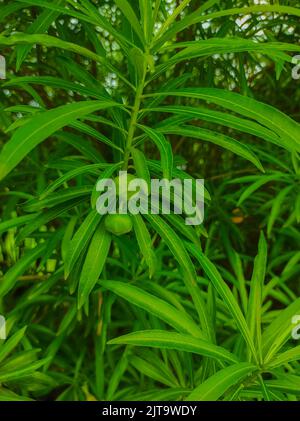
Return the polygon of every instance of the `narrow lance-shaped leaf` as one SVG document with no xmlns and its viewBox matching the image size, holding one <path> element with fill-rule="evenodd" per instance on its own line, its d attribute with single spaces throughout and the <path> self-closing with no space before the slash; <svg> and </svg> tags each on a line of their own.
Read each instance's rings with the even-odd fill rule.
<svg viewBox="0 0 300 421">
<path fill-rule="evenodd" d="M 157 267 L 157 263 L 156 256 L 153 249 L 152 240 L 150 234 L 144 221 L 141 215 L 137 214 L 138 215 L 131 215 L 134 229 L 137 240 L 141 251 L 149 268 L 150 279 L 153 275 Z"/>
<path fill-rule="evenodd" d="M 169 106 L 164 106 L 152 108 L 147 108 L 147 111 L 153 112 L 158 112 L 173 113 L 189 120 L 193 120 L 198 119 L 203 121 L 207 121 L 229 127 L 239 131 L 253 135 L 269 141 L 278 145 L 280 145 L 280 137 L 270 130 L 260 124 L 248 119 L 239 117 L 231 114 L 202 107 L 194 107 L 184 106 L 184 107 L 173 105 L 167 105 Z M 170 119 L 165 119 L 162 123 L 170 120 L 170 125 L 176 127 L 176 123 L 172 124 Z M 162 126 L 158 125 L 163 131 L 164 127 L 164 123 Z"/>
<path fill-rule="evenodd" d="M 139 0 L 139 2 L 141 18 L 142 25 L 141 25 L 143 30 L 146 43 L 147 44 L 149 44 L 151 40 L 152 36 L 153 27 L 154 23 L 152 13 L 152 3 L 147 0 Z"/>
<path fill-rule="evenodd" d="M 283 147 L 290 151 L 300 150 L 300 142 L 299 137 L 300 129 L 300 125 L 282 112 L 271 106 L 258 101 L 252 98 L 241 95 L 237 93 L 215 88 L 182 88 L 177 91 L 171 92 L 164 92 L 144 95 L 147 96 L 158 96 L 163 95 L 192 98 L 196 98 L 210 102 L 255 120 L 275 133 L 280 136 L 282 147 Z"/>
<path fill-rule="evenodd" d="M 70 91 L 77 92 L 83 96 L 87 96 L 101 100 L 107 100 L 108 98 L 98 91 L 94 90 L 90 87 L 84 86 L 78 83 L 71 82 L 67 80 L 56 77 L 50 76 L 24 76 L 13 78 L 3 84 L 3 86 L 7 87 L 16 86 L 21 86 L 25 84 L 30 84 L 46 86 L 65 90 Z"/>
<path fill-rule="evenodd" d="M 300 47 L 299 46 L 287 43 L 273 42 L 259 42 L 237 37 L 229 37 L 227 38 L 217 38 L 202 40 L 175 43 L 165 47 L 166 50 L 183 48 L 181 51 L 174 55 L 165 63 L 158 66 L 155 73 L 152 77 L 153 80 L 169 68 L 177 63 L 184 61 L 188 61 L 197 58 L 208 56 L 213 56 L 216 54 L 223 54 L 247 52 L 252 53 L 264 54 L 270 57 L 274 60 L 291 61 L 291 57 L 283 51 L 300 51 Z"/>
<path fill-rule="evenodd" d="M 47 31 L 50 26 L 56 19 L 60 14 L 59 12 L 44 10 L 29 27 L 26 32 L 30 34 L 43 33 Z M 26 58 L 31 49 L 31 46 L 19 46 L 17 49 L 17 61 L 16 66 L 18 72 L 23 62 Z M 59 5 L 64 5 L 64 0 L 57 0 L 53 3 Z"/>
<path fill-rule="evenodd" d="M 0 35 L 0 46 L 29 45 L 37 44 L 49 47 L 54 47 L 62 49 L 76 53 L 95 61 L 100 63 L 109 70 L 114 73 L 129 86 L 133 87 L 128 80 L 124 77 L 122 73 L 117 70 L 110 62 L 110 61 L 103 57 L 86 48 L 74 43 L 61 40 L 61 39 L 49 35 L 41 34 L 30 34 L 18 33 L 7 37 Z M 69 9 L 64 9 L 63 8 L 64 12 Z"/>
<path fill-rule="evenodd" d="M 117 150 L 121 152 L 124 152 L 121 148 L 116 145 L 109 139 L 104 135 L 97 130 L 87 124 L 77 120 L 69 124 L 69 126 L 78 130 L 83 133 L 88 135 L 107 145 L 112 148 Z"/>
<path fill-rule="evenodd" d="M 277 217 L 278 217 L 282 208 L 283 203 L 287 195 L 290 193 L 294 186 L 293 185 L 289 185 L 283 189 L 278 193 L 277 197 L 274 198 L 270 215 L 268 219 L 267 230 L 267 234 L 269 238 L 271 235 L 272 229 Z"/>
<path fill-rule="evenodd" d="M 279 313 L 279 315 L 272 322 L 264 331 L 262 337 L 262 342 L 263 346 L 262 350 L 265 364 L 269 363 L 276 354 L 291 336 L 293 326 L 292 322 L 292 318 L 300 312 L 300 297 Z"/>
<path fill-rule="evenodd" d="M 131 152 L 133 159 L 135 168 L 138 178 L 141 178 L 147 182 L 148 188 L 150 188 L 150 173 L 148 167 L 147 161 L 145 155 L 141 150 L 132 147 Z"/>
<path fill-rule="evenodd" d="M 145 40 L 143 32 L 141 26 L 133 9 L 130 4 L 127 0 L 115 0 L 116 5 L 118 6 L 138 36 L 143 44 L 145 43 Z"/>
<path fill-rule="evenodd" d="M 26 326 L 19 330 L 3 343 L 0 346 L 0 362 L 2 362 L 16 347 L 24 336 L 27 328 Z"/>
<path fill-rule="evenodd" d="M 253 272 L 250 285 L 250 291 L 248 307 L 247 318 L 247 322 L 254 342 L 256 346 L 258 355 L 261 363 L 262 363 L 262 355 L 261 332 L 261 316 L 263 302 L 262 299 L 262 294 L 265 275 L 266 271 L 267 257 L 267 246 L 263 232 L 261 231 L 258 247 L 258 253 L 255 259 L 254 264 Z"/>
<path fill-rule="evenodd" d="M 93 236 L 89 246 L 80 277 L 78 291 L 78 308 L 81 308 L 83 304 L 87 301 L 90 294 L 92 290 L 96 284 L 100 276 L 107 258 L 111 242 L 111 236 L 105 228 L 103 222 L 96 230 Z"/>
<path fill-rule="evenodd" d="M 167 41 L 186 28 L 197 23 L 227 16 L 238 15 L 246 16 L 252 13 L 261 13 L 272 12 L 297 16 L 300 17 L 300 13 L 299 8 L 279 5 L 256 5 L 248 7 L 232 8 L 221 10 L 211 13 L 202 13 L 215 4 L 220 0 L 210 0 L 206 2 L 192 13 L 186 15 L 184 18 L 177 22 L 157 40 L 153 46 L 153 50 L 157 51 Z"/>
<path fill-rule="evenodd" d="M 16 242 L 18 243 L 22 241 L 37 229 L 60 216 L 70 210 L 77 206 L 82 200 L 82 198 L 78 198 L 74 200 L 72 200 L 54 207 L 48 210 L 44 210 L 38 213 L 33 213 L 33 219 L 24 227 L 20 230 L 16 238 Z"/>
<path fill-rule="evenodd" d="M 208 338 L 212 338 L 212 327 L 200 289 L 196 281 L 197 277 L 195 269 L 189 256 L 181 240 L 171 227 L 163 221 L 159 215 L 147 214 L 146 217 L 154 228 L 164 240 L 177 260 L 183 272 L 183 279 L 188 290 L 194 302 L 200 321 L 203 330 Z"/>
<path fill-rule="evenodd" d="M 11 138 L 4 146 L 0 155 L 0 180 L 4 178 L 31 150 L 58 130 L 67 125 L 78 118 L 104 108 L 112 107 L 119 104 L 108 101 L 82 101 L 84 102 L 73 103 L 65 105 L 40 113 L 36 116 L 32 117 L 26 124 L 18 129 Z"/>
<path fill-rule="evenodd" d="M 172 175 L 173 163 L 173 157 L 172 148 L 170 144 L 164 136 L 163 134 L 155 130 L 145 126 L 140 126 L 142 129 L 156 145 L 160 152 L 161 160 L 161 164 L 164 178 L 171 179 Z"/>
<path fill-rule="evenodd" d="M 87 216 L 82 223 L 72 239 L 69 245 L 65 261 L 65 280 L 69 275 L 80 255 L 86 248 L 91 237 L 95 231 L 101 219 L 101 217 L 96 210 L 92 210 Z"/>
<path fill-rule="evenodd" d="M 119 360 L 116 365 L 112 374 L 107 390 L 106 396 L 106 400 L 113 400 L 113 397 L 118 388 L 119 384 L 122 380 L 122 378 L 128 366 L 128 349 L 127 347 Z"/>
<path fill-rule="evenodd" d="M 46 358 L 30 363 L 32 364 L 28 364 L 18 367 L 14 368 L 13 370 L 5 371 L 5 365 L 2 369 L 0 375 L 0 379 L 1 383 L 5 383 L 11 381 L 15 381 L 29 376 L 35 371 L 43 366 L 48 362 L 48 358 Z"/>
<path fill-rule="evenodd" d="M 300 345 L 299 345 L 278 354 L 267 366 L 272 369 L 275 368 L 279 367 L 285 364 L 289 363 L 293 361 L 299 361 L 300 359 Z"/>
<path fill-rule="evenodd" d="M 224 348 L 215 345 L 207 341 L 187 335 L 181 333 L 157 330 L 146 330 L 144 331 L 140 331 L 121 336 L 110 341 L 109 344 L 125 344 L 138 346 L 151 347 L 163 349 L 176 349 L 176 350 L 194 353 L 208 357 L 226 361 L 233 363 L 238 362 L 237 358 L 231 353 Z"/>
<path fill-rule="evenodd" d="M 237 205 L 239 206 L 258 189 L 267 183 L 273 181 L 280 180 L 282 177 L 281 173 L 278 174 L 276 173 L 273 174 L 264 176 L 259 178 L 252 184 L 245 189 L 242 193 L 238 201 Z"/>
<path fill-rule="evenodd" d="M 158 368 L 152 360 L 151 362 L 144 359 L 136 356 L 131 356 L 131 362 L 134 367 L 144 375 L 167 386 L 172 387 L 177 384 L 177 381 L 173 374 L 168 371 L 164 366 L 165 365 L 161 365 Z"/>
<path fill-rule="evenodd" d="M 172 126 L 162 129 L 163 132 L 171 134 L 176 134 L 181 136 L 194 138 L 199 139 L 213 143 L 231 151 L 231 152 L 244 158 L 251 162 L 260 170 L 264 172 L 262 165 L 259 160 L 247 145 L 244 145 L 240 142 L 230 137 L 220 133 L 198 127 L 194 127 L 189 125 L 190 126 L 172 127 Z"/>
<path fill-rule="evenodd" d="M 194 245 L 190 244 L 188 248 L 191 252 L 197 259 L 206 274 L 214 286 L 216 290 L 221 298 L 225 303 L 227 307 L 235 321 L 255 360 L 257 363 L 257 353 L 255 348 L 254 343 L 245 319 L 241 310 L 233 294 L 228 286 L 222 278 L 219 272 L 215 266 L 201 251 L 197 249 Z"/>
<path fill-rule="evenodd" d="M 92 192 L 93 185 L 86 185 L 82 187 L 70 187 L 61 191 L 52 193 L 48 196 L 42 199 L 32 199 L 25 203 L 23 207 L 25 211 L 32 212 L 38 211 L 44 208 L 51 208 L 63 202 L 63 203 L 67 204 L 68 201 L 74 200 L 78 199 L 83 196 L 86 196 Z"/>
<path fill-rule="evenodd" d="M 164 321 L 179 331 L 184 333 L 188 333 L 193 336 L 198 337 L 203 337 L 201 330 L 190 316 L 185 313 L 180 311 L 170 304 L 163 300 L 133 285 L 123 282 L 107 280 L 108 281 L 101 281 L 101 285 L 106 288 L 135 305 L 150 313 Z"/>
<path fill-rule="evenodd" d="M 40 199 L 44 198 L 61 186 L 66 182 L 83 174 L 89 174 L 98 175 L 100 169 L 109 167 L 110 165 L 111 164 L 106 164 L 100 163 L 98 164 L 84 165 L 69 171 L 65 173 L 60 177 L 58 178 L 45 189 L 40 195 Z"/>
<path fill-rule="evenodd" d="M 30 265 L 38 258 L 42 256 L 47 246 L 47 242 L 40 244 L 33 249 L 27 252 L 23 257 L 19 259 L 17 263 L 8 270 L 3 277 L 0 282 L 0 297 L 5 296 L 15 285 L 19 276 L 23 274 Z"/>
<path fill-rule="evenodd" d="M 215 374 L 210 377 L 205 381 L 193 390 L 186 400 L 191 401 L 216 401 L 222 397 L 228 390 L 232 385 L 238 386 L 246 377 L 251 375 L 256 370 L 256 366 L 248 363 L 237 363 L 237 364 L 227 367 L 221 370 Z"/>
<path fill-rule="evenodd" d="M 7 231 L 11 228 L 17 227 L 25 224 L 33 219 L 34 219 L 34 215 L 23 215 L 25 216 L 14 217 L 16 218 L 9 219 L 0 223 L 0 234 Z"/>
<path fill-rule="evenodd" d="M 169 27 L 176 19 L 180 14 L 188 5 L 191 1 L 192 0 L 183 0 L 168 17 L 162 25 L 157 34 L 155 38 L 158 38 L 164 34 Z"/>
</svg>

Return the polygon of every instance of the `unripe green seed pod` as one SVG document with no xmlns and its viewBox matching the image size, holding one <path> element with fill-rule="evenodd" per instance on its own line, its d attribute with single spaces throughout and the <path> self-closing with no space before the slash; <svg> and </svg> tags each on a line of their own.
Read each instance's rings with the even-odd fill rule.
<svg viewBox="0 0 300 421">
<path fill-rule="evenodd" d="M 134 195 L 135 193 L 136 192 L 132 192 L 128 191 L 128 186 L 131 181 L 136 179 L 136 177 L 135 176 L 131 174 L 127 174 L 127 199 L 128 199 Z M 120 185 L 122 185 L 121 182 L 121 177 L 119 176 L 114 179 L 117 194 L 119 194 Z"/>
<path fill-rule="evenodd" d="M 132 221 L 130 216 L 126 214 L 110 214 L 105 217 L 105 226 L 106 230 L 115 235 L 119 236 L 128 233 L 132 230 L 133 226 Z"/>
</svg>

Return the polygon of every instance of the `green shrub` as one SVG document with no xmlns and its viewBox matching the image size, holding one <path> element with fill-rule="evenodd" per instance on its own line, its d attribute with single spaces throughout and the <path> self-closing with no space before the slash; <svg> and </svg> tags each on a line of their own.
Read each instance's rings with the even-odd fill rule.
<svg viewBox="0 0 300 421">
<path fill-rule="evenodd" d="M 281 0 L 265 6 L 242 0 L 179 1 L 153 0 L 54 0 L 0 1 L 1 51 L 7 62 L 7 79 L 1 81 L 0 140 L 1 219 L 0 224 L 0 313 L 6 317 L 7 339 L 0 343 L 0 399 L 105 400 L 298 400 L 300 393 L 300 345 L 292 338 L 293 318 L 300 313 L 299 283 L 300 266 L 299 109 L 299 82 L 293 78 L 291 58 L 299 53 L 299 31 L 300 3 Z M 183 215 L 162 214 L 100 216 L 96 209 L 97 192 L 95 186 L 98 180 L 116 177 L 121 169 L 147 181 L 153 178 L 205 179 L 205 218 L 202 226 L 185 225 Z"/>
</svg>

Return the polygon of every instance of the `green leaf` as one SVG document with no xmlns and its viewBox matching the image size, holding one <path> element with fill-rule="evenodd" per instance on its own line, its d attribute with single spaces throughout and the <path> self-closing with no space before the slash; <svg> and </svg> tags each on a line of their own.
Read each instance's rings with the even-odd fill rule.
<svg viewBox="0 0 300 421">
<path fill-rule="evenodd" d="M 75 318 L 77 313 L 77 307 L 75 303 L 75 301 L 70 307 L 66 313 L 61 321 L 56 335 L 58 336 L 64 333 L 68 328 L 72 322 Z"/>
<path fill-rule="evenodd" d="M 29 251 L 20 258 L 15 265 L 10 268 L 5 274 L 1 280 L 0 287 L 0 297 L 4 297 L 15 285 L 19 276 L 21 276 L 30 266 L 34 262 L 41 256 L 42 256 L 47 246 L 47 242 L 40 244 L 33 249 Z"/>
<path fill-rule="evenodd" d="M 247 321 L 249 328 L 251 336 L 252 334 L 253 341 L 257 349 L 257 353 L 259 357 L 260 363 L 262 363 L 261 323 L 263 302 L 262 298 L 262 294 L 266 270 L 267 260 L 267 244 L 263 233 L 261 230 L 260 237 L 258 247 L 258 253 L 255 259 L 253 271 L 250 286 L 250 290 L 248 306 L 247 317 Z"/>
<path fill-rule="evenodd" d="M 147 330 L 130 333 L 109 341 L 108 344 L 124 344 L 147 347 L 153 347 L 161 349 L 176 349 L 176 350 L 194 353 L 208 357 L 235 363 L 239 360 L 234 355 L 225 349 L 219 346 L 217 346 L 207 341 L 187 335 L 181 333 L 158 330 Z"/>
<path fill-rule="evenodd" d="M 193 98 L 200 99 L 220 106 L 229 110 L 253 119 L 275 133 L 279 136 L 283 147 L 290 151 L 300 150 L 300 142 L 299 137 L 300 129 L 300 125 L 282 112 L 271 106 L 263 103 L 251 98 L 236 93 L 214 88 L 182 88 L 177 91 L 171 92 L 159 92 L 154 94 L 150 94 L 150 96 L 158 96 L 163 95 Z"/>
<path fill-rule="evenodd" d="M 9 401 L 13 402 L 20 401 L 32 401 L 34 400 L 28 397 L 18 395 L 12 391 L 1 387 L 0 390 L 0 401 L 9 402 Z"/>
<path fill-rule="evenodd" d="M 196 246 L 201 248 L 201 246 L 198 233 L 200 233 L 205 236 L 207 237 L 208 236 L 205 230 L 202 225 L 197 226 L 197 232 L 196 229 L 191 225 L 186 225 L 181 215 L 177 215 L 172 213 L 164 215 L 164 219 L 166 219 L 170 225 L 172 225 L 174 229 L 177 234 L 181 234 L 194 243 Z"/>
<path fill-rule="evenodd" d="M 160 152 L 161 160 L 161 164 L 164 178 L 168 179 L 172 179 L 173 161 L 173 157 L 172 148 L 170 144 L 164 136 L 160 133 L 155 130 L 148 127 L 139 125 L 142 129 L 156 145 Z"/>
<path fill-rule="evenodd" d="M 130 360 L 131 364 L 138 370 L 145 375 L 151 378 L 152 379 L 170 387 L 172 387 L 177 384 L 176 379 L 175 379 L 164 370 L 162 366 L 158 367 L 152 362 L 149 362 L 139 357 L 135 356 L 133 356 Z"/>
<path fill-rule="evenodd" d="M 117 5 L 124 15 L 133 29 L 141 40 L 142 44 L 145 44 L 145 40 L 143 32 L 141 26 L 133 9 L 130 4 L 127 0 L 115 0 L 116 5 Z"/>
<path fill-rule="evenodd" d="M 177 106 L 167 105 L 169 106 L 164 106 L 152 108 L 147 108 L 148 111 L 153 112 L 164 112 L 182 116 L 190 120 L 199 119 L 232 128 L 236 130 L 256 136 L 269 141 L 280 146 L 280 138 L 275 133 L 259 124 L 247 119 L 243 118 L 224 112 L 217 111 L 202 107 Z M 171 127 L 176 127 L 176 124 L 170 123 Z M 162 127 L 162 131 L 165 126 L 156 126 L 158 127 Z M 164 120 L 165 123 L 168 120 Z"/>
<path fill-rule="evenodd" d="M 125 349 L 125 350 L 121 357 L 118 361 L 112 374 L 107 390 L 106 396 L 106 400 L 113 400 L 114 394 L 115 394 L 122 379 L 122 377 L 128 366 L 128 349 Z"/>
<path fill-rule="evenodd" d="M 196 308 L 202 328 L 208 338 L 212 338 L 212 329 L 211 322 L 207 313 L 205 303 L 201 294 L 199 287 L 196 282 L 197 277 L 195 268 L 180 238 L 166 222 L 158 215 L 147 214 L 145 216 L 153 227 L 165 241 L 174 256 L 178 262 L 183 272 L 183 279 L 188 290 L 192 298 Z"/>
<path fill-rule="evenodd" d="M 23 126 L 16 131 L 13 136 L 4 146 L 0 155 L 0 180 L 4 178 L 31 150 L 58 130 L 67 125 L 78 118 L 104 108 L 116 106 L 116 104 L 110 101 L 82 101 L 84 102 L 73 103 L 65 105 L 40 113 L 32 118 Z"/>
<path fill-rule="evenodd" d="M 246 377 L 251 376 L 256 369 L 254 365 L 247 363 L 237 363 L 237 364 L 227 367 L 214 374 L 193 390 L 191 394 L 185 399 L 188 401 L 217 401 L 228 391 L 230 387 L 234 386 L 238 386 Z"/>
<path fill-rule="evenodd" d="M 76 53 L 95 61 L 98 62 L 110 71 L 118 75 L 121 80 L 125 83 L 133 88 L 133 87 L 127 79 L 115 67 L 111 65 L 110 61 L 88 49 L 77 44 L 61 40 L 58 38 L 49 35 L 39 34 L 34 34 L 18 33 L 7 37 L 0 35 L 0 45 L 6 46 L 21 45 L 25 45 L 36 44 L 48 47 L 53 47 L 62 49 Z M 64 14 L 68 9 L 63 9 Z M 58 6 L 54 10 L 59 10 Z"/>
<path fill-rule="evenodd" d="M 32 199 L 25 203 L 23 207 L 24 211 L 33 212 L 38 211 L 44 208 L 50 208 L 55 206 L 61 203 L 66 203 L 71 200 L 75 200 L 83 196 L 89 195 L 92 191 L 93 185 L 86 185 L 82 187 L 70 187 L 61 191 L 52 193 L 44 198 Z"/>
<path fill-rule="evenodd" d="M 123 152 L 123 150 L 112 142 L 112 141 L 102 134 L 97 130 L 87 124 L 84 123 L 80 121 L 71 122 L 69 126 L 78 130 L 83 133 L 88 135 L 107 145 L 113 149 Z"/>
<path fill-rule="evenodd" d="M 205 273 L 206 274 L 221 298 L 226 305 L 230 313 L 234 319 L 238 327 L 240 332 L 247 344 L 254 358 L 257 363 L 257 353 L 250 332 L 243 314 L 233 294 L 228 286 L 222 278 L 219 272 L 215 266 L 201 251 L 197 249 L 194 245 L 190 244 L 188 247 L 191 252 L 197 259 Z"/>
<path fill-rule="evenodd" d="M 78 308 L 81 308 L 86 302 L 92 290 L 96 284 L 100 276 L 107 258 L 110 247 L 111 241 L 111 236 L 106 230 L 103 222 L 96 230 L 93 236 L 89 246 L 80 277 L 78 291 Z"/>
<path fill-rule="evenodd" d="M 238 201 L 237 206 L 240 206 L 247 198 L 252 196 L 253 193 L 261 187 L 269 182 L 283 179 L 281 174 L 276 174 L 275 172 L 275 174 L 263 176 L 259 177 L 256 181 L 245 189 L 241 195 Z"/>
<path fill-rule="evenodd" d="M 246 7 L 224 9 L 211 13 L 202 13 L 218 2 L 220 0 L 210 0 L 206 2 L 192 13 L 188 14 L 181 20 L 175 24 L 159 38 L 153 46 L 153 50 L 157 51 L 167 41 L 186 28 L 197 23 L 211 20 L 228 16 L 239 15 L 245 16 L 254 13 L 274 12 L 291 15 L 298 16 L 300 17 L 300 12 L 298 8 L 279 5 L 262 5 Z"/>
<path fill-rule="evenodd" d="M 129 57 L 130 62 L 134 69 L 134 75 L 132 75 L 132 78 L 136 86 L 138 86 L 143 82 L 145 67 L 145 56 L 143 52 L 138 48 L 136 47 L 132 47 L 134 48 L 131 48 L 128 54 L 128 59 Z"/>
<path fill-rule="evenodd" d="M 67 202 L 63 202 L 63 203 L 48 210 L 33 214 L 33 218 L 25 227 L 21 229 L 16 238 L 17 243 L 22 241 L 32 233 L 38 229 L 42 226 L 62 215 L 71 209 L 77 206 L 82 200 L 82 198 L 77 199 Z"/>
<path fill-rule="evenodd" d="M 33 218 L 34 220 L 34 215 L 23 215 L 25 216 L 21 216 L 17 217 L 4 221 L 0 223 L 0 234 L 7 231 L 11 228 L 18 227 L 18 226 L 26 224 L 28 222 L 32 221 Z"/>
<path fill-rule="evenodd" d="M 99 191 L 97 191 L 97 186 L 99 181 L 103 179 L 107 179 L 112 177 L 116 170 L 120 169 L 121 162 L 116 164 L 110 164 L 106 167 L 98 178 L 97 181 L 94 186 L 93 189 L 91 196 L 91 205 L 92 209 L 95 209 L 97 204 L 97 200 L 99 197 Z"/>
<path fill-rule="evenodd" d="M 67 253 L 65 262 L 65 278 L 66 280 L 75 264 L 79 258 L 80 254 L 85 250 L 91 237 L 95 231 L 101 219 L 101 217 L 96 210 L 92 210 L 87 216 L 78 229 L 71 241 Z"/>
<path fill-rule="evenodd" d="M 37 18 L 28 28 L 26 32 L 29 34 L 33 34 L 42 33 L 46 32 L 50 26 L 56 19 L 61 13 L 55 11 L 49 12 L 49 10 L 44 10 Z M 17 55 L 16 66 L 17 71 L 19 70 L 23 62 L 26 58 L 31 49 L 31 46 L 19 46 L 16 51 Z M 64 0 L 56 0 L 53 4 L 62 5 L 65 3 Z"/>
<path fill-rule="evenodd" d="M 147 161 L 145 155 L 141 150 L 132 147 L 131 152 L 134 163 L 135 170 L 137 174 L 138 178 L 141 178 L 147 182 L 148 188 L 150 188 L 150 173 L 148 167 Z"/>
<path fill-rule="evenodd" d="M 265 381 L 266 384 L 268 388 L 275 391 L 279 391 L 294 395 L 299 396 L 300 384 L 300 376 L 294 375 L 290 373 L 289 372 L 288 376 L 280 374 L 275 375 L 278 379 Z"/>
<path fill-rule="evenodd" d="M 283 51 L 300 51 L 300 47 L 299 46 L 287 43 L 275 42 L 259 42 L 247 39 L 236 37 L 227 37 L 219 38 L 215 37 L 211 39 L 174 43 L 166 46 L 163 50 L 170 50 L 183 48 L 181 51 L 173 55 L 167 62 L 160 65 L 156 68 L 156 72 L 152 77 L 153 79 L 158 77 L 158 75 L 177 63 L 184 61 L 186 62 L 195 58 L 210 56 L 213 56 L 217 54 L 225 54 L 246 52 L 251 53 L 264 54 L 270 57 L 274 60 L 291 61 L 291 57 Z"/>
<path fill-rule="evenodd" d="M 193 336 L 202 338 L 203 335 L 200 329 L 190 316 L 178 310 L 170 304 L 159 298 L 133 285 L 117 281 L 101 281 L 101 285 L 107 289 L 111 290 L 122 298 L 150 313 L 159 318 L 182 333 L 188 333 Z"/>
<path fill-rule="evenodd" d="M 0 375 L 0 381 L 4 383 L 21 379 L 30 375 L 35 371 L 40 368 L 47 363 L 47 358 L 34 362 L 30 363 L 32 364 L 27 364 L 24 366 L 17 367 L 17 366 L 13 369 L 11 369 L 8 371 L 5 370 L 5 366 L 1 368 Z"/>
<path fill-rule="evenodd" d="M 273 201 L 270 215 L 268 219 L 267 230 L 267 234 L 269 238 L 271 235 L 272 229 L 275 222 L 282 209 L 282 206 L 286 197 L 294 187 L 293 185 L 290 185 L 281 190 L 277 196 Z"/>
<path fill-rule="evenodd" d="M 300 345 L 298 345 L 279 354 L 268 363 L 267 368 L 272 369 L 280 367 L 288 363 L 295 361 L 299 361 L 300 357 Z"/>
<path fill-rule="evenodd" d="M 157 268 L 157 262 L 152 243 L 152 240 L 146 225 L 141 215 L 137 214 L 138 215 L 131 215 L 132 220 L 135 233 L 140 249 L 142 253 L 149 268 L 149 273 L 151 279 Z"/>
<path fill-rule="evenodd" d="M 100 100 L 109 100 L 108 94 L 106 98 L 104 95 L 89 87 L 83 86 L 78 83 L 71 82 L 67 80 L 51 76 L 23 76 L 13 78 L 3 84 L 3 86 L 7 87 L 16 86 L 21 86 L 25 84 L 30 84 L 39 85 L 56 88 L 62 89 L 68 91 L 76 92 L 82 95 L 82 96 L 86 96 L 99 99 Z"/>
<path fill-rule="evenodd" d="M 300 308 L 300 298 L 298 298 L 287 307 L 281 311 L 279 314 L 265 330 L 262 336 L 264 364 L 268 364 L 273 358 L 281 347 L 284 345 L 287 340 L 291 338 L 292 326 L 292 317 L 299 314 Z"/>
<path fill-rule="evenodd" d="M 152 36 L 153 27 L 154 23 L 152 13 L 152 3 L 147 0 L 139 0 L 139 4 L 141 17 L 141 25 L 143 29 L 145 40 L 147 45 L 150 43 Z"/>
<path fill-rule="evenodd" d="M 84 165 L 82 166 L 69 171 L 58 178 L 52 183 L 43 191 L 39 197 L 41 199 L 45 198 L 46 197 L 51 193 L 55 191 L 55 190 L 66 182 L 80 175 L 85 174 L 89 174 L 98 175 L 100 169 L 110 167 L 110 164 L 106 164 L 100 163 L 98 164 Z"/>
<path fill-rule="evenodd" d="M 163 23 L 157 34 L 155 38 L 158 38 L 164 34 L 169 27 L 176 19 L 188 5 L 191 1 L 192 0 L 183 0 L 168 17 L 164 23 L 163 21 Z"/>
<path fill-rule="evenodd" d="M 15 349 L 18 344 L 22 339 L 23 338 L 27 328 L 27 326 L 26 326 L 19 330 L 12 336 L 4 342 L 0 343 L 0 363 Z"/>
<path fill-rule="evenodd" d="M 165 133 L 179 135 L 185 137 L 189 137 L 206 141 L 213 143 L 231 151 L 231 152 L 244 158 L 251 162 L 260 170 L 264 172 L 262 165 L 259 160 L 251 150 L 251 149 L 234 139 L 230 137 L 220 133 L 198 127 L 187 126 L 183 126 L 175 127 L 170 126 L 161 130 Z"/>
</svg>

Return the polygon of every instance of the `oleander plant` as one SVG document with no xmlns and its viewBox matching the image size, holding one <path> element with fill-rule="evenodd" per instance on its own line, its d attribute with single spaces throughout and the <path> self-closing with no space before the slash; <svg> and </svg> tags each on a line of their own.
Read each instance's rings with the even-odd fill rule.
<svg viewBox="0 0 300 421">
<path fill-rule="evenodd" d="M 6 61 L 6 72 L 0 81 L 0 314 L 5 318 L 0 341 L 0 400 L 23 400 L 116 401 L 120 400 L 189 401 L 294 401 L 300 399 L 300 168 L 299 163 L 300 141 L 300 0 L 0 0 L 0 53 Z M 186 225 L 184 215 L 162 213 L 101 215 L 97 210 L 97 181 L 117 177 L 121 170 L 148 183 L 153 179 L 204 179 L 205 218 L 201 225 Z"/>
</svg>

